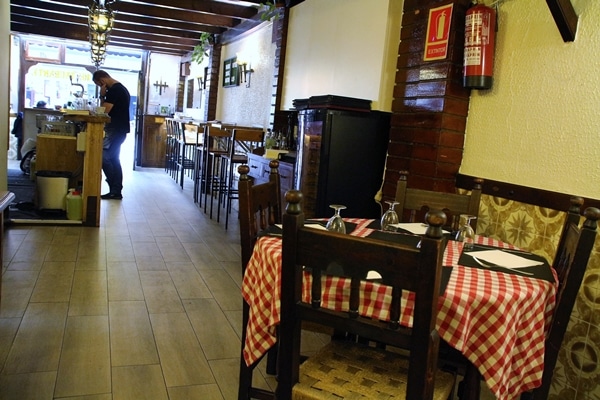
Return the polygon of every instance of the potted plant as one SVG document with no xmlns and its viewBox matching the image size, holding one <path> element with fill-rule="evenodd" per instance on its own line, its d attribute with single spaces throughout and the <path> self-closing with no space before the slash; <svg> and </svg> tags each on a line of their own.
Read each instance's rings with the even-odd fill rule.
<svg viewBox="0 0 600 400">
<path fill-rule="evenodd" d="M 207 32 L 203 32 L 200 36 L 199 42 L 194 48 L 190 59 L 198 64 L 201 64 L 205 57 L 209 57 L 209 51 L 210 47 L 214 42 L 214 38 L 212 34 Z"/>
</svg>

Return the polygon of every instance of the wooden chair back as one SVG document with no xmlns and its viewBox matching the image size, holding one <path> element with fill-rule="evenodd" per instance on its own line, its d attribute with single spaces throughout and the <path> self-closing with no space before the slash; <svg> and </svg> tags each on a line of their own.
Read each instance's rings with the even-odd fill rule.
<svg viewBox="0 0 600 400">
<path fill-rule="evenodd" d="M 279 349 L 277 398 L 291 399 L 292 387 L 299 381 L 301 323 L 307 321 L 331 327 L 337 331 L 353 333 L 360 337 L 401 348 L 411 350 L 409 360 L 406 399 L 431 399 L 437 360 L 439 338 L 435 329 L 444 249 L 441 226 L 447 221 L 445 215 L 439 211 L 429 213 L 427 221 L 430 225 L 426 236 L 422 238 L 420 246 L 406 245 L 303 227 L 305 214 L 301 211 L 302 194 L 298 191 L 287 191 L 286 196 L 287 205 L 283 220 L 283 236 L 281 290 L 281 320 L 279 334 Z M 388 309 L 390 320 L 384 321 L 362 317 L 359 313 L 359 305 L 362 294 L 360 288 L 370 271 L 376 271 L 381 277 L 381 283 L 391 287 L 391 301 Z M 332 273 L 350 280 L 348 310 L 336 311 L 321 307 L 322 280 Z M 403 291 L 415 292 L 415 298 L 412 329 L 399 325 L 402 314 L 400 301 Z M 303 284 L 303 274 L 309 270 L 312 278 L 311 301 L 307 303 L 302 300 Z"/>
<path fill-rule="evenodd" d="M 245 164 L 238 167 L 238 172 L 240 176 L 238 185 L 239 193 L 239 216 L 242 271 L 244 272 L 252 254 L 254 246 L 259 236 L 260 232 L 265 230 L 268 226 L 281 223 L 282 216 L 280 186 L 280 177 L 278 171 L 279 164 L 278 160 L 273 160 L 268 164 L 271 169 L 268 182 L 256 185 L 253 184 L 253 179 L 248 175 L 250 170 L 249 166 Z M 274 398 L 274 393 L 252 386 L 252 379 L 253 371 L 257 364 L 248 367 L 241 355 L 240 364 L 238 398 L 243 399 L 257 398 L 262 399 Z M 244 300 L 242 318 L 242 352 L 244 347 L 249 314 L 249 306 Z"/>
<path fill-rule="evenodd" d="M 443 210 L 447 217 L 447 223 L 446 228 L 454 232 L 458 229 L 458 225 L 460 214 L 468 214 L 476 217 L 478 216 L 483 179 L 475 178 L 475 184 L 470 194 L 446 193 L 413 188 L 407 188 L 408 178 L 408 171 L 400 171 L 400 177 L 397 184 L 395 200 L 397 203 L 396 209 L 400 217 L 400 220 L 406 222 L 422 222 L 426 213 L 430 210 Z M 476 230 L 477 219 L 472 219 L 472 228 Z"/>
<path fill-rule="evenodd" d="M 240 175 L 238 186 L 239 192 L 240 235 L 242 259 L 242 270 L 244 271 L 250 258 L 257 239 L 260 232 L 265 230 L 269 226 L 276 224 L 281 223 L 282 215 L 280 183 L 280 178 L 278 170 L 279 164 L 278 160 L 271 160 L 269 164 L 270 170 L 269 181 L 262 184 L 254 185 L 253 180 L 249 175 L 250 169 L 248 165 L 242 165 L 237 168 Z"/>
<path fill-rule="evenodd" d="M 586 208 L 584 212 L 585 222 L 580 226 L 581 215 L 580 210 L 583 204 L 583 199 L 579 197 L 573 197 L 571 203 L 560 239 L 553 265 L 558 277 L 558 290 L 556 298 L 556 305 L 551 324 L 545 343 L 544 368 L 542 379 L 542 385 L 531 392 L 523 395 L 521 399 L 547 399 L 556 362 L 575 302 L 579 292 L 596 237 L 597 222 L 600 217 L 600 209 L 592 207 Z"/>
</svg>

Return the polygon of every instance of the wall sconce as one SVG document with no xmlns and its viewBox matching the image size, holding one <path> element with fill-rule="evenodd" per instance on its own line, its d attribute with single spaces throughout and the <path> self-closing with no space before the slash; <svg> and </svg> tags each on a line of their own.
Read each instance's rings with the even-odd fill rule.
<svg viewBox="0 0 600 400">
<path fill-rule="evenodd" d="M 198 76 L 197 78 L 198 86 L 198 90 L 201 91 L 205 88 L 204 86 L 204 82 L 202 77 Z"/>
<path fill-rule="evenodd" d="M 242 83 L 246 82 L 246 87 L 249 88 L 251 83 L 251 74 L 255 72 L 251 67 L 251 65 L 245 62 L 237 63 L 240 67 L 240 80 Z"/>
<path fill-rule="evenodd" d="M 92 31 L 100 34 L 104 34 L 108 33 L 113 29 L 114 21 L 114 13 L 103 0 L 98 0 L 99 2 L 94 1 L 89 7 L 88 15 L 88 19 L 89 27 Z"/>
<path fill-rule="evenodd" d="M 159 81 L 157 81 L 153 85 L 159 93 L 159 95 L 162 95 L 162 91 L 168 87 L 168 85 L 167 83 L 162 81 L 162 79 L 162 77 L 159 84 Z"/>
</svg>

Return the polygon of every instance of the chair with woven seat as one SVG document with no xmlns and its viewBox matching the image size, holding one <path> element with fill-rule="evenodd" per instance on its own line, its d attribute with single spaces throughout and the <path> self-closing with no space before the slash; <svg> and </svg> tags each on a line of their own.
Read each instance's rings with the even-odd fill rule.
<svg viewBox="0 0 600 400">
<path fill-rule="evenodd" d="M 445 244 L 441 227 L 447 221 L 442 211 L 432 211 L 427 214 L 428 231 L 418 246 L 360 237 L 304 227 L 304 215 L 301 209 L 302 193 L 289 190 L 286 194 L 287 207 L 283 219 L 281 310 L 280 314 L 277 399 L 390 398 L 417 400 L 448 399 L 454 388 L 454 375 L 437 370 L 439 337 L 436 330 L 437 310 Z M 333 340 L 301 364 L 300 349 L 301 341 L 300 328 L 304 320 L 332 327 L 337 331 L 351 333 L 362 338 L 387 344 L 386 349 L 351 341 Z M 390 287 L 391 300 L 382 306 L 390 317 L 387 322 L 361 315 L 364 294 L 361 289 L 371 271 L 380 275 L 380 283 Z M 346 280 L 348 299 L 344 299 L 346 310 L 332 310 L 321 307 L 322 283 L 341 278 Z M 411 328 L 403 326 L 399 323 L 408 311 L 400 305 L 403 291 L 414 292 L 413 322 Z M 303 279 L 310 282 L 311 288 L 303 288 Z M 343 286 L 341 281 L 330 285 L 337 287 Z M 310 302 L 304 297 L 310 295 Z"/>
<path fill-rule="evenodd" d="M 397 184 L 395 199 L 397 203 L 396 209 L 402 222 L 422 222 L 425 213 L 432 209 L 442 210 L 447 216 L 447 223 L 445 228 L 453 232 L 457 230 L 460 214 L 467 214 L 476 217 L 478 216 L 483 179 L 477 178 L 470 194 L 448 193 L 412 188 L 408 188 L 408 171 L 400 171 L 400 177 Z M 476 218 L 471 221 L 472 228 L 476 229 L 477 219 Z"/>
<path fill-rule="evenodd" d="M 583 214 L 585 221 L 580 226 L 582 201 L 582 197 L 573 197 L 570 201 L 570 205 L 561 234 L 555 257 L 552 264 L 558 278 L 558 288 L 556 296 L 556 304 L 545 341 L 544 358 L 544 368 L 542 376 L 542 384 L 537 388 L 521 395 L 521 400 L 530 400 L 547 399 L 549 392 L 554 370 L 562 343 L 578 293 L 580 289 L 597 234 L 597 222 L 600 217 L 600 209 L 592 207 L 586 208 Z M 446 354 L 442 354 L 442 359 L 450 358 L 450 362 L 464 368 L 465 377 L 459 391 L 459 398 L 465 400 L 474 400 L 479 399 L 481 377 L 478 372 L 467 360 L 454 352 L 450 351 Z"/>
<path fill-rule="evenodd" d="M 250 170 L 249 165 L 242 165 L 237 168 L 240 176 L 238 185 L 239 195 L 240 229 L 242 272 L 244 272 L 253 252 L 254 246 L 261 232 L 273 225 L 281 222 L 282 213 L 280 187 L 280 177 L 278 172 L 279 162 L 272 159 L 269 164 L 270 170 L 269 181 L 258 185 L 253 185 L 253 180 L 248 174 Z M 251 366 L 247 366 L 242 356 L 240 362 L 239 389 L 239 399 L 248 399 L 252 398 L 265 399 L 273 399 L 274 393 L 252 386 L 252 378 L 253 372 L 258 362 Z M 244 346 L 249 315 L 249 305 L 244 301 L 242 319 L 242 352 Z M 267 353 L 268 361 L 268 368 L 273 372 L 276 354 L 274 350 Z"/>
<path fill-rule="evenodd" d="M 219 200 L 218 205 L 219 212 L 217 215 L 217 222 L 219 222 L 220 211 L 222 202 L 225 204 L 225 229 L 228 228 L 229 215 L 231 211 L 232 200 L 238 199 L 238 189 L 234 184 L 234 168 L 239 165 L 248 163 L 248 158 L 247 154 L 253 152 L 262 144 L 264 137 L 264 130 L 258 129 L 234 128 L 232 134 L 229 146 L 228 153 L 221 156 L 221 175 L 220 179 L 222 183 L 218 196 Z"/>
</svg>

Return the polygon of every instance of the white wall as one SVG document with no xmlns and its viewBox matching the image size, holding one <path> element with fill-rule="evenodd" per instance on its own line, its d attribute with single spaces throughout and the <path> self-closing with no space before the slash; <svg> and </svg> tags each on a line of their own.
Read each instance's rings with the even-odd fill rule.
<svg viewBox="0 0 600 400">
<path fill-rule="evenodd" d="M 274 75 L 274 64 L 276 47 L 272 40 L 272 23 L 266 21 L 251 33 L 236 41 L 223 46 L 221 54 L 221 68 L 219 76 L 216 119 L 226 123 L 234 123 L 244 126 L 261 126 L 265 129 L 269 127 Z M 255 71 L 251 77 L 251 83 L 249 88 L 242 82 L 239 86 L 223 87 L 223 62 L 238 55 L 246 60 Z"/>
<path fill-rule="evenodd" d="M 564 43 L 545 1 L 508 1 L 500 2 L 493 88 L 487 91 L 472 91 L 466 132 L 464 158 L 460 173 L 559 192 L 600 199 L 600 111 L 600 0 L 571 0 L 580 19 L 575 42 Z"/>
<path fill-rule="evenodd" d="M 394 83 L 403 1 L 392 0 L 307 0 L 291 9 L 286 58 L 282 104 L 282 109 L 291 108 L 294 99 L 306 98 L 311 96 L 328 94 L 372 100 L 372 109 L 391 112 L 392 94 Z"/>
<path fill-rule="evenodd" d="M 167 106 L 176 107 L 176 95 L 179 82 L 180 70 L 180 57 L 176 56 L 157 53 L 150 53 L 150 60 L 149 73 L 147 79 L 148 90 L 146 113 L 151 114 L 155 114 L 157 106 Z M 161 95 L 158 90 L 153 84 L 164 82 L 169 86 L 163 90 Z"/>
</svg>

